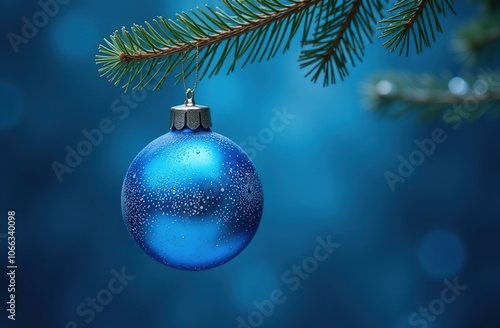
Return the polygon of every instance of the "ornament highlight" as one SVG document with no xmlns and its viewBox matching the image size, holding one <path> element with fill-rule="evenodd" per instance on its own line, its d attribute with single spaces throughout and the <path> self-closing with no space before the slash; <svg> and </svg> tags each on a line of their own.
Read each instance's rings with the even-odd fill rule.
<svg viewBox="0 0 500 328">
<path fill-rule="evenodd" d="M 171 131 L 153 141 L 142 150 L 133 161 L 126 174 L 122 189 L 122 210 L 125 223 L 132 237 L 142 250 L 159 262 L 175 268 L 189 270 L 200 270 L 212 268 L 227 262 L 240 253 L 249 243 L 257 231 L 263 211 L 263 193 L 260 179 L 253 163 L 246 153 L 236 144 L 229 139 L 210 130 L 211 123 L 209 107 L 195 105 L 192 97 L 192 91 L 188 89 L 185 105 L 171 107 Z"/>
</svg>

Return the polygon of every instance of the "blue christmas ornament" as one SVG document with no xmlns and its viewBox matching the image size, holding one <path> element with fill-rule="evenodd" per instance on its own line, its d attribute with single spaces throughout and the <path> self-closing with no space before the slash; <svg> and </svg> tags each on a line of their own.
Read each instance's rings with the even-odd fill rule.
<svg viewBox="0 0 500 328">
<path fill-rule="evenodd" d="M 254 165 L 246 153 L 237 145 L 229 139 L 210 130 L 211 123 L 209 107 L 194 105 L 193 99 L 187 97 L 185 105 L 178 106 L 171 108 L 171 131 L 153 141 L 138 154 L 128 169 L 122 188 L 122 210 L 126 226 L 135 242 L 149 255 L 156 260 L 171 267 L 188 270 L 201 270 L 216 267 L 232 259 L 246 247 L 255 234 L 261 219 L 263 208 L 263 194 L 260 180 Z"/>
</svg>

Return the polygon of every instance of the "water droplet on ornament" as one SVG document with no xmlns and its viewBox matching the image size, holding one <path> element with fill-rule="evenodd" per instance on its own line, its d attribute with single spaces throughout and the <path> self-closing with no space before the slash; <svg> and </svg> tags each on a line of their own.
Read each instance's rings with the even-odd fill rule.
<svg viewBox="0 0 500 328">
<path fill-rule="evenodd" d="M 197 134 L 183 134 L 171 132 L 162 137 L 146 150 L 138 155 L 131 166 L 129 180 L 125 180 L 124 218 L 138 245 L 156 260 L 162 263 L 179 269 L 194 270 L 202 270 L 217 266 L 228 261 L 239 253 L 251 240 L 257 228 L 262 212 L 262 195 L 260 182 L 253 166 L 237 147 L 228 141 L 217 145 L 215 141 L 205 137 L 200 139 Z M 139 168 L 149 161 L 161 165 L 150 165 L 148 170 Z M 219 147 L 232 147 L 226 151 Z M 214 139 L 223 138 L 213 134 Z M 205 162 L 205 154 L 210 161 Z M 136 177 L 132 179 L 133 173 L 137 173 Z"/>
</svg>

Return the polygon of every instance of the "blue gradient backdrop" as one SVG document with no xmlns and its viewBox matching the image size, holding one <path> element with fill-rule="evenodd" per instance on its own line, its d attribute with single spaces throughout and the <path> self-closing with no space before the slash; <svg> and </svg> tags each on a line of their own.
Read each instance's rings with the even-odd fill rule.
<svg viewBox="0 0 500 328">
<path fill-rule="evenodd" d="M 275 327 L 392 328 L 423 327 L 443 328 L 498 327 L 500 323 L 500 259 L 498 251 L 500 244 L 500 152 L 498 122 L 486 119 L 453 130 L 442 121 L 422 122 L 412 116 L 389 122 L 364 110 L 358 89 L 372 74 L 388 70 L 461 72 L 450 57 L 448 42 L 457 26 L 471 18 L 477 9 L 472 5 L 457 4 L 458 16 L 448 16 L 433 48 L 407 58 L 388 53 L 378 40 L 367 48 L 364 63 L 358 63 L 345 82 L 326 88 L 308 81 L 297 65 L 298 41 L 290 51 L 269 62 L 253 65 L 228 76 L 222 75 L 200 82 L 196 100 L 212 108 L 213 129 L 240 144 L 269 127 L 278 110 L 296 116 L 253 156 L 264 186 L 265 208 L 261 225 L 253 241 L 238 257 L 221 267 L 201 272 L 182 272 L 159 264 L 141 251 L 128 235 L 120 212 L 120 192 L 124 174 L 136 154 L 151 141 L 168 131 L 169 107 L 182 103 L 184 90 L 170 79 L 160 92 L 149 91 L 126 94 L 100 77 L 93 59 L 99 43 L 115 29 L 162 15 L 168 17 L 203 3 L 199 1 L 104 2 L 94 1 L 69 1 L 14 53 L 6 33 L 21 34 L 23 15 L 29 20 L 41 9 L 37 2 L 3 2 L 0 11 L 2 37 L 0 43 L 0 218 L 0 281 L 1 327 L 152 327 L 196 327 L 233 328 L 250 326 Z M 435 128 L 443 128 L 448 138 L 392 193 L 384 179 L 384 171 L 397 171 L 398 156 L 407 157 L 416 147 L 413 140 L 429 138 Z M 5 273 L 7 216 L 9 208 L 17 212 L 17 321 L 6 320 L 7 282 Z M 81 130 L 97 129 L 104 119 L 113 127 L 72 172 L 63 174 L 61 183 L 51 166 L 54 161 L 64 163 L 70 146 L 73 150 L 85 137 Z M 314 253 L 319 238 L 328 239 L 342 245 L 296 286 L 282 277 Z M 459 284 L 468 286 L 452 303 L 440 303 L 442 290 L 456 278 Z M 410 315 L 429 305 L 438 313 L 426 324 L 409 324 Z M 287 300 L 259 312 L 257 304 L 267 304 L 274 290 L 280 289 Z M 114 277 L 124 269 L 130 277 L 121 284 Z M 99 303 L 93 309 L 89 302 L 97 297 Z"/>
</svg>

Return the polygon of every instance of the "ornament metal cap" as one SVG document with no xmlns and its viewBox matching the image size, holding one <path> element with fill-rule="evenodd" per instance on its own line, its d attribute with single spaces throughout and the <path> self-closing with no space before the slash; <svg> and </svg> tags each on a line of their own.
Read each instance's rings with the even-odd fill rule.
<svg viewBox="0 0 500 328">
<path fill-rule="evenodd" d="M 206 129 L 210 128 L 212 124 L 211 123 L 210 111 L 209 107 L 201 105 L 196 105 L 194 101 L 194 91 L 190 89 L 187 89 L 186 94 L 186 99 L 184 104 L 182 105 L 172 107 L 170 113 L 170 129 L 174 129 L 181 130 L 187 127 L 192 130 L 197 130 L 200 126 Z"/>
</svg>

